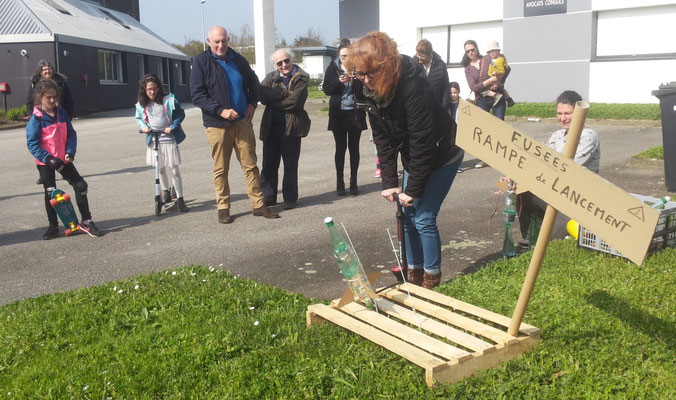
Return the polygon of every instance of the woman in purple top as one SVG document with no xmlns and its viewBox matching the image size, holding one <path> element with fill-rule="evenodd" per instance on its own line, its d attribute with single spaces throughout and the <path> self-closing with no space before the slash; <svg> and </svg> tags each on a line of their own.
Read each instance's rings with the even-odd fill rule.
<svg viewBox="0 0 676 400">
<path fill-rule="evenodd" d="M 495 116 L 503 120 L 505 115 L 506 105 L 504 98 L 501 98 L 498 102 L 494 104 L 494 100 L 495 92 L 489 91 L 489 95 L 483 96 L 481 93 L 498 82 L 499 78 L 493 76 L 489 77 L 488 71 L 491 61 L 490 55 L 481 56 L 477 43 L 473 40 L 467 40 L 464 44 L 465 53 L 460 64 L 465 68 L 465 73 L 468 85 L 471 91 L 475 92 L 476 105 L 489 113 L 492 109 Z M 480 160 L 474 167 L 483 169 L 487 164 Z M 492 97 L 490 93 L 493 93 Z"/>
<path fill-rule="evenodd" d="M 485 91 L 498 82 L 498 77 L 489 77 L 488 71 L 491 61 L 490 55 L 481 56 L 476 42 L 472 40 L 467 40 L 464 45 L 465 52 L 461 64 L 465 69 L 465 73 L 468 85 L 475 94 L 476 102 L 477 106 L 488 112 L 492 109 L 494 115 L 504 121 L 506 105 L 503 98 L 494 105 L 494 100 L 495 92 L 491 95 L 482 96 L 481 92 Z"/>
</svg>

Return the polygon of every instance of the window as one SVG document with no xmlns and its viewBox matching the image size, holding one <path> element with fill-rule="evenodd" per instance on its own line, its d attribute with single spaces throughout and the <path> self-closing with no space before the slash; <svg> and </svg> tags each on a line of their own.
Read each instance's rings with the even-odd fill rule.
<svg viewBox="0 0 676 400">
<path fill-rule="evenodd" d="M 185 61 L 179 61 L 180 68 L 179 73 L 179 83 L 180 85 L 184 85 L 188 84 L 189 78 L 189 63 Z"/>
<path fill-rule="evenodd" d="M 464 42 L 470 39 L 476 41 L 481 54 L 485 55 L 487 51 L 485 47 L 488 41 L 496 40 L 500 42 L 500 45 L 504 47 L 502 40 L 502 21 L 492 21 L 467 24 L 451 25 L 449 53 L 450 52 L 449 60 L 451 64 L 459 65 L 464 54 Z"/>
<path fill-rule="evenodd" d="M 44 0 L 45 4 L 46 3 L 61 13 L 67 15 L 72 15 L 72 14 L 60 5 L 53 0 Z"/>
<path fill-rule="evenodd" d="M 448 41 L 449 31 L 448 26 L 440 26 L 438 27 L 429 27 L 421 29 L 421 38 L 426 39 L 431 42 L 433 49 L 441 58 L 444 62 L 449 63 L 449 52 Z"/>
<path fill-rule="evenodd" d="M 103 9 L 99 9 L 102 13 L 110 19 L 111 19 L 123 27 L 127 29 L 131 30 L 131 27 L 130 27 L 117 17 L 111 13 Z"/>
<path fill-rule="evenodd" d="M 617 10 L 599 11 L 596 16 L 596 42 L 595 57 L 600 58 L 618 58 L 637 59 L 661 55 L 673 55 L 676 51 L 676 42 L 670 34 L 665 31 L 658 33 L 657 27 L 669 27 L 676 18 L 676 5 L 636 8 Z"/>
<path fill-rule="evenodd" d="M 145 74 L 147 74 L 146 64 L 146 60 L 147 56 L 142 55 L 138 54 L 140 55 L 137 55 L 137 62 L 139 78 L 139 81 L 143 78 Z"/>
<path fill-rule="evenodd" d="M 156 65 L 157 75 L 161 82 L 165 83 L 165 78 L 163 64 L 163 60 L 161 59 L 157 59 L 156 61 Z"/>
<path fill-rule="evenodd" d="M 124 82 L 122 74 L 122 58 L 121 53 L 107 50 L 98 50 L 99 81 L 104 84 L 109 83 L 122 83 Z"/>
</svg>

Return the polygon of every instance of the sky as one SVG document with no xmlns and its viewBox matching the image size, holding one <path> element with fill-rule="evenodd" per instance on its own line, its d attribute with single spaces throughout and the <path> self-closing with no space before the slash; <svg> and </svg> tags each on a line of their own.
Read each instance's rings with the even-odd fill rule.
<svg viewBox="0 0 676 400">
<path fill-rule="evenodd" d="M 337 41 L 339 34 L 338 0 L 275 0 L 275 24 L 277 28 L 278 39 L 284 38 L 290 45 L 297 36 L 304 35 L 310 27 L 321 34 L 326 45 L 330 45 Z M 170 43 L 183 44 L 191 40 L 202 40 L 202 6 L 200 0 L 140 0 L 140 22 Z M 220 25 L 237 34 L 243 25 L 248 24 L 253 32 L 253 0 L 206 0 L 204 7 L 204 22 L 206 30 L 215 25 Z"/>
</svg>

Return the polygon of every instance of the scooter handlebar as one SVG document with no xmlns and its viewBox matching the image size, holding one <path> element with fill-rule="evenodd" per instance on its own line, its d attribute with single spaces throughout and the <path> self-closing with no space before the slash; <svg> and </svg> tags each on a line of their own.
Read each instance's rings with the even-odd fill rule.
<svg viewBox="0 0 676 400">
<path fill-rule="evenodd" d="M 146 132 L 142 131 L 144 130 L 139 130 L 139 133 L 144 134 L 152 133 L 154 134 L 156 133 L 160 134 L 165 132 L 162 130 L 155 130 L 151 129 L 150 131 Z"/>
</svg>

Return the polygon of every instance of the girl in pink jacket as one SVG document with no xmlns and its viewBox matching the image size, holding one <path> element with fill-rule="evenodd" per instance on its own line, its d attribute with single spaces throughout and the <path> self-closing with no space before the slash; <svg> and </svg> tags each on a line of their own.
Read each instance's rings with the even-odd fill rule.
<svg viewBox="0 0 676 400">
<path fill-rule="evenodd" d="M 75 156 L 77 144 L 77 137 L 67 113 L 58 106 L 59 87 L 52 79 L 43 79 L 37 83 L 34 89 L 35 99 L 35 106 L 30 119 L 26 127 L 27 137 L 27 147 L 34 157 L 45 191 L 45 206 L 49 223 L 49 227 L 43 235 L 44 240 L 55 238 L 59 232 L 57 215 L 50 202 L 52 192 L 56 187 L 56 181 L 55 172 L 58 171 L 62 176 L 74 189 L 76 202 L 81 215 L 81 229 L 93 236 L 101 236 L 100 232 L 92 220 L 87 197 L 87 183 L 78 172 L 73 163 Z"/>
</svg>

